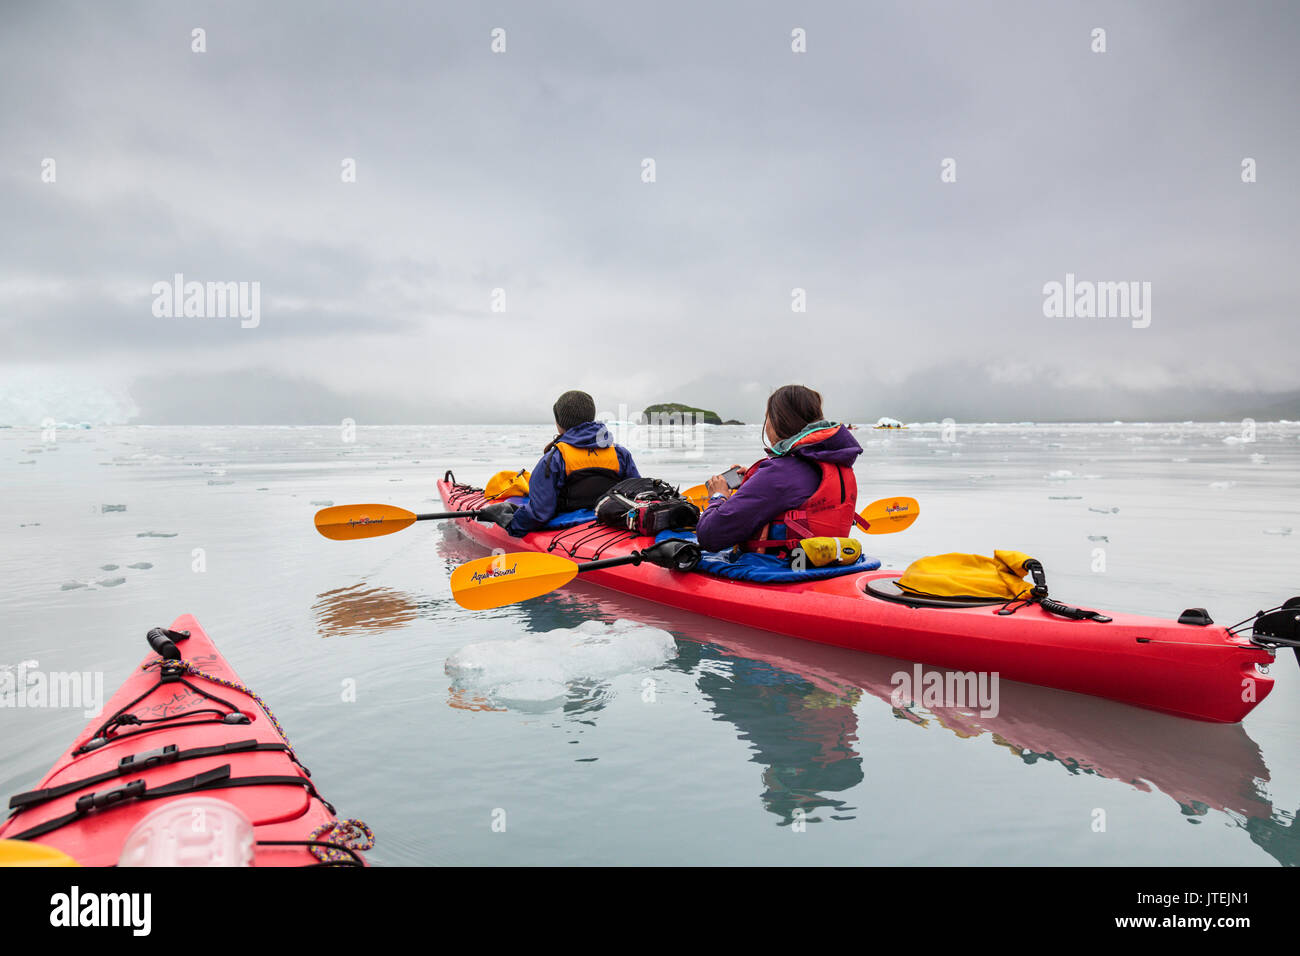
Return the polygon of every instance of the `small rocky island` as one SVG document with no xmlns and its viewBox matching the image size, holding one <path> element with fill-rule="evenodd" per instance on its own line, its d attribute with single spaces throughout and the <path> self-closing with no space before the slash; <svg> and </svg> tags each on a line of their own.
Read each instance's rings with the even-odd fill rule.
<svg viewBox="0 0 1300 956">
<path fill-rule="evenodd" d="M 661 403 L 648 406 L 643 413 L 644 420 L 650 423 L 667 423 L 673 421 L 675 415 L 678 422 L 685 420 L 685 416 L 690 415 L 689 422 L 719 425 L 740 425 L 744 423 L 736 420 L 723 421 L 716 412 L 679 403 Z"/>
</svg>

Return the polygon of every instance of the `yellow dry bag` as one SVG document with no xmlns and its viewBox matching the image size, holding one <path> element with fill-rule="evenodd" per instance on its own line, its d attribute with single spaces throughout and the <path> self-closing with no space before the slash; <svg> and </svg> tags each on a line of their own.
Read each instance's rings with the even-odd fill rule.
<svg viewBox="0 0 1300 956">
<path fill-rule="evenodd" d="M 517 472 L 507 470 L 497 473 L 488 480 L 484 489 L 484 497 L 490 501 L 513 497 L 527 496 L 529 492 L 529 478 L 527 470 L 521 470 Z"/>
<path fill-rule="evenodd" d="M 796 564 L 801 560 L 814 567 L 823 567 L 833 565 L 845 565 L 854 563 L 862 557 L 862 551 L 860 543 L 852 537 L 813 537 L 802 539 L 791 555 L 792 564 Z"/>
<path fill-rule="evenodd" d="M 1022 577 L 1027 572 L 1026 563 L 1034 561 L 1031 556 L 1017 551 L 995 550 L 993 558 L 975 554 L 951 553 L 921 558 L 910 564 L 897 583 L 904 590 L 927 596 L 989 598 L 1012 600 L 1027 598 L 1034 586 Z"/>
</svg>

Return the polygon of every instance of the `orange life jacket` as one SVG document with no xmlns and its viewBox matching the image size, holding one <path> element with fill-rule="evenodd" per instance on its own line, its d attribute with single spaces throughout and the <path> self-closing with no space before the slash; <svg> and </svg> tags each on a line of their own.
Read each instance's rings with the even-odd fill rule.
<svg viewBox="0 0 1300 956">
<path fill-rule="evenodd" d="M 603 448 L 580 448 L 565 442 L 556 441 L 555 448 L 560 451 L 564 462 L 566 479 L 558 497 L 558 510 L 562 512 L 592 508 L 600 497 L 622 478 L 621 464 L 614 444 Z"/>
<path fill-rule="evenodd" d="M 814 491 L 799 508 L 786 511 L 779 520 L 764 525 L 756 539 L 741 545 L 742 550 L 785 553 L 796 547 L 801 539 L 808 537 L 847 537 L 855 523 L 865 527 L 864 523 L 856 513 L 857 484 L 852 466 L 810 461 L 808 463 L 820 468 L 821 478 Z M 794 444 L 791 449 L 824 441 L 841 427 L 837 425 L 811 433 Z M 746 471 L 742 484 L 752 476 L 764 462 L 760 461 Z"/>
</svg>

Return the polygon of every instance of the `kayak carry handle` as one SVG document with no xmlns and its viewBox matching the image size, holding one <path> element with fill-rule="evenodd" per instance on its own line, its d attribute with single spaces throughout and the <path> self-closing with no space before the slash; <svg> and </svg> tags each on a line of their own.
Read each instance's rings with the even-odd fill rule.
<svg viewBox="0 0 1300 956">
<path fill-rule="evenodd" d="M 190 631 L 173 631 L 166 628 L 156 627 L 149 630 L 147 634 L 147 640 L 151 648 L 165 660 L 176 661 L 181 660 L 181 654 L 175 642 L 190 637 Z"/>
</svg>

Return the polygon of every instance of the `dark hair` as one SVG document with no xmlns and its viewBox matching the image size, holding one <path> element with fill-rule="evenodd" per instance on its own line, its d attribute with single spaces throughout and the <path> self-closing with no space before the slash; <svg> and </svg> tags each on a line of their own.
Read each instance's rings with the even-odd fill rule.
<svg viewBox="0 0 1300 956">
<path fill-rule="evenodd" d="M 775 390 L 767 400 L 766 417 L 779 440 L 790 438 L 810 424 L 823 419 L 822 398 L 818 392 L 801 385 L 786 385 Z"/>
</svg>

